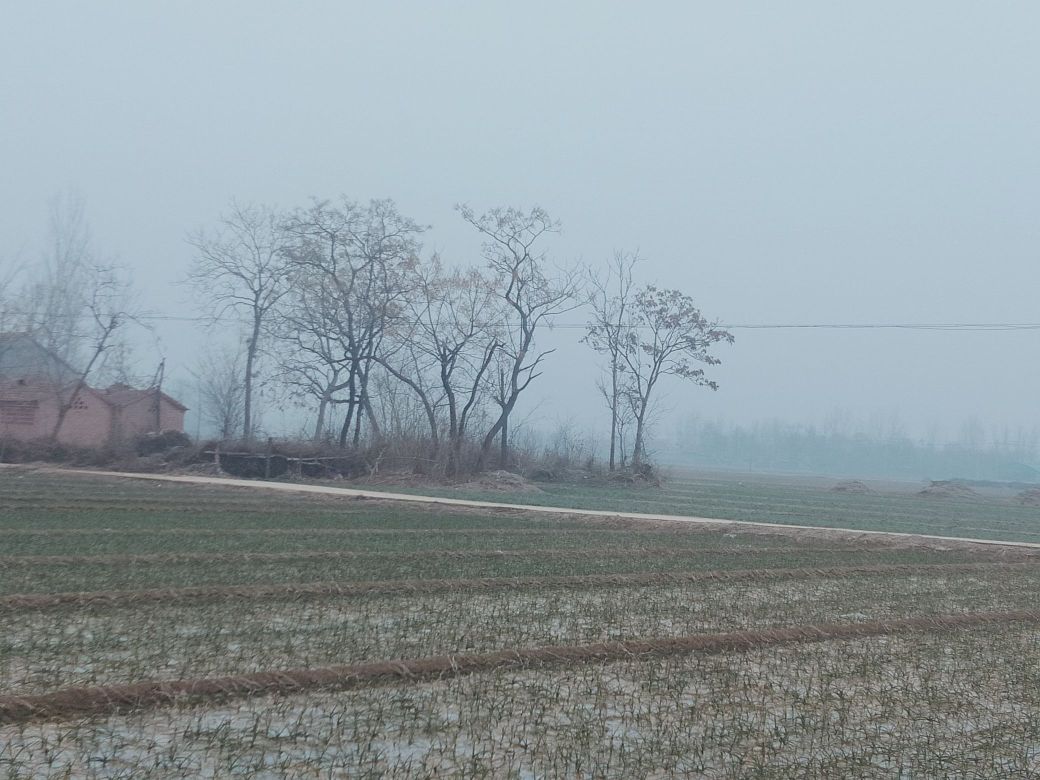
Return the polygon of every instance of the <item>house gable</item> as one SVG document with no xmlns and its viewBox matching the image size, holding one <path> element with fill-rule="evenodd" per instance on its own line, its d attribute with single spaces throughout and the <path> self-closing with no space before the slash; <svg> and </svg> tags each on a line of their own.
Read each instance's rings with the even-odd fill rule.
<svg viewBox="0 0 1040 780">
<path fill-rule="evenodd" d="M 79 375 L 72 366 L 36 341 L 31 335 L 24 333 L 0 333 L 0 380 L 12 381 L 33 379 L 46 381 L 53 384 L 71 385 L 79 381 Z"/>
<path fill-rule="evenodd" d="M 63 406 L 71 401 L 60 427 L 58 437 L 60 442 L 82 446 L 99 447 L 158 430 L 183 430 L 184 406 L 157 388 L 138 390 L 122 383 L 103 390 L 80 384 L 82 376 L 60 358 L 42 346 L 29 334 L 0 334 L 0 436 L 24 440 L 51 438 L 61 418 Z"/>
</svg>

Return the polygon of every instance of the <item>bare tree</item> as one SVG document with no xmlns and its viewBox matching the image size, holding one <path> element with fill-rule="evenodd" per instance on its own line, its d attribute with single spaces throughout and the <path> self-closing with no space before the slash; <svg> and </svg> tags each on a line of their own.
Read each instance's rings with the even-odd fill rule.
<svg viewBox="0 0 1040 780">
<path fill-rule="evenodd" d="M 396 347 L 377 359 L 396 378 L 411 388 L 419 398 L 427 416 L 432 443 L 430 459 L 436 459 L 439 449 L 438 405 L 446 410 L 449 447 L 446 468 L 448 475 L 457 476 L 461 466 L 462 449 L 472 415 L 480 401 L 487 371 L 500 347 L 501 315 L 492 281 L 477 269 L 446 269 L 435 255 L 427 264 L 415 266 L 411 274 L 411 292 L 397 322 Z"/>
<path fill-rule="evenodd" d="M 227 214 L 221 217 L 219 228 L 212 232 L 199 229 L 189 237 L 189 243 L 196 249 L 196 256 L 188 280 L 204 301 L 214 323 L 229 314 L 236 316 L 245 328 L 243 389 L 244 395 L 242 421 L 243 438 L 250 440 L 253 429 L 253 395 L 262 338 L 270 316 L 288 289 L 288 273 L 284 249 L 285 239 L 277 213 L 271 208 L 260 205 L 241 205 L 233 201 Z"/>
<path fill-rule="evenodd" d="M 593 316 L 587 325 L 584 341 L 608 359 L 604 374 L 597 382 L 597 386 L 607 405 L 611 419 L 609 455 L 609 472 L 616 469 L 618 444 L 630 419 L 632 408 L 626 397 L 624 382 L 625 363 L 623 353 L 634 296 L 633 271 L 640 260 L 638 255 L 616 252 L 606 274 L 589 274 L 589 303 Z"/>
<path fill-rule="evenodd" d="M 58 438 L 69 412 L 76 404 L 91 377 L 103 369 L 106 359 L 115 346 L 118 355 L 127 349 L 117 341 L 127 323 L 139 322 L 140 311 L 127 272 L 114 262 L 96 260 L 85 218 L 83 200 L 77 196 L 65 195 L 53 199 L 51 206 L 47 249 L 39 276 L 30 280 L 20 296 L 22 326 L 53 356 L 46 367 L 48 381 L 55 394 L 58 412 L 50 438 Z"/>
<path fill-rule="evenodd" d="M 717 383 L 707 378 L 704 369 L 696 367 L 697 363 L 712 366 L 721 363 L 710 351 L 718 342 L 733 343 L 733 336 L 714 322 L 705 319 L 690 297 L 676 290 L 663 290 L 651 285 L 641 289 L 633 299 L 632 317 L 624 333 L 622 354 L 626 372 L 626 391 L 633 409 L 635 428 L 631 465 L 635 470 L 643 463 L 645 452 L 645 433 L 655 391 L 662 377 L 675 376 L 716 391 Z"/>
<path fill-rule="evenodd" d="M 361 442 L 363 416 L 367 419 L 373 436 L 378 439 L 381 430 L 370 398 L 369 379 L 393 314 L 407 295 L 406 273 L 417 261 L 419 246 L 417 237 L 424 229 L 412 220 L 400 214 L 392 200 L 376 200 L 364 205 L 342 198 L 337 208 L 326 202 L 317 202 L 309 209 L 297 212 L 285 224 L 293 240 L 289 253 L 294 269 L 294 278 L 326 288 L 332 297 L 331 316 L 326 323 L 346 365 L 346 378 L 334 391 L 347 390 L 346 413 L 339 437 L 341 446 L 345 447 L 353 425 L 353 442 L 355 446 Z"/>
<path fill-rule="evenodd" d="M 202 406 L 199 413 L 207 423 L 215 428 L 221 440 L 231 439 L 242 429 L 245 412 L 245 377 L 242 368 L 244 349 L 211 349 L 204 352 L 194 373 Z"/>
<path fill-rule="evenodd" d="M 70 366 L 80 364 L 83 347 L 83 323 L 87 275 L 95 263 L 89 230 L 85 217 L 85 203 L 79 195 L 63 194 L 53 198 L 49 205 L 47 242 L 39 273 L 29 280 L 21 294 L 21 316 L 24 327 L 51 354 Z"/>
<path fill-rule="evenodd" d="M 26 330 L 24 314 L 19 303 L 20 296 L 17 294 L 16 285 L 22 267 L 13 261 L 0 259 L 0 374 L 6 362 L 5 358 L 8 354 L 13 340 L 6 338 L 4 334 Z"/>
<path fill-rule="evenodd" d="M 535 351 L 536 336 L 541 326 L 551 323 L 552 317 L 576 308 L 580 277 L 576 270 L 551 268 L 547 256 L 540 246 L 542 237 L 559 231 L 559 224 L 542 209 L 536 206 L 526 213 L 514 208 L 494 208 L 478 216 L 467 206 L 460 204 L 457 208 L 463 218 L 484 237 L 484 255 L 493 276 L 497 295 L 508 317 L 504 331 L 505 335 L 499 355 L 504 361 L 499 370 L 498 416 L 483 440 L 477 468 L 482 469 L 495 438 L 500 437 L 500 465 L 505 468 L 509 463 L 508 451 L 509 419 L 520 396 L 541 373 L 540 365 L 553 350 Z"/>
<path fill-rule="evenodd" d="M 316 412 L 312 438 L 319 441 L 325 434 L 333 407 L 341 402 L 337 395 L 345 386 L 345 378 L 349 371 L 349 363 L 338 338 L 339 307 L 335 292 L 320 282 L 321 278 L 304 268 L 293 273 L 289 295 L 284 298 L 272 323 L 272 332 L 279 344 L 275 352 L 277 367 L 275 378 L 295 401 L 314 406 Z"/>
<path fill-rule="evenodd" d="M 130 321 L 137 319 L 129 283 L 116 266 L 94 265 L 87 269 L 85 275 L 86 288 L 84 298 L 86 358 L 80 365 L 80 371 L 70 391 L 62 397 L 52 437 L 57 439 L 68 413 L 76 403 L 92 372 L 103 367 L 104 361 L 114 344 L 117 331 Z"/>
<path fill-rule="evenodd" d="M 20 309 L 16 304 L 15 286 L 22 268 L 16 261 L 0 258 L 0 334 L 18 329 L 21 325 Z"/>
</svg>

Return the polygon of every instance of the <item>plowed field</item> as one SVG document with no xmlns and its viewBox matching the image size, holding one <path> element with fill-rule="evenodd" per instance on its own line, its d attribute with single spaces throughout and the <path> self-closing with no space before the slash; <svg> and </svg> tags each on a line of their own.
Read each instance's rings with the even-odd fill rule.
<svg viewBox="0 0 1040 780">
<path fill-rule="evenodd" d="M 1040 562 L 1035 551 L 908 538 L 864 537 L 674 523 L 639 524 L 570 516 L 452 508 L 0 469 L 0 777 L 771 777 L 1024 777 L 1040 772 Z M 837 496 L 837 510 L 849 512 L 848 498 Z M 1020 512 L 1009 521 L 1025 528 Z"/>
</svg>

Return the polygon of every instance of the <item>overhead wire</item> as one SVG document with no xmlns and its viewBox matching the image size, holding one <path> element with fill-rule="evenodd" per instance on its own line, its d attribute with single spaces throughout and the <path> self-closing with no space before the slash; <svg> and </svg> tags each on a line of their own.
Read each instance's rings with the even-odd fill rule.
<svg viewBox="0 0 1040 780">
<path fill-rule="evenodd" d="M 1040 330 L 1040 322 L 868 322 L 864 323 L 846 322 L 777 322 L 755 323 L 718 323 L 718 327 L 731 330 L 900 330 L 985 332 L 994 331 Z M 181 322 L 209 322 L 222 321 L 227 318 L 216 318 L 198 315 L 181 315 L 153 313 L 134 315 L 134 320 Z M 545 326 L 551 329 L 585 329 L 590 324 L 586 322 L 557 322 L 548 319 Z M 624 326 L 628 328 L 645 328 L 650 326 L 635 324 Z"/>
</svg>

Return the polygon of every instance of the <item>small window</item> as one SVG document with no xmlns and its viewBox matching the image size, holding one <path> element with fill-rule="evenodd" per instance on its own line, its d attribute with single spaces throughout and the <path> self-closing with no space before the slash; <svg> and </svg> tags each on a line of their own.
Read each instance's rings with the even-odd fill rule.
<svg viewBox="0 0 1040 780">
<path fill-rule="evenodd" d="M 69 409 L 74 410 L 86 410 L 88 407 L 86 402 L 82 397 L 77 397 L 73 402 Z"/>
<path fill-rule="evenodd" d="M 35 424 L 38 405 L 38 401 L 10 400 L 0 400 L 0 424 L 7 425 L 21 425 L 30 426 Z"/>
</svg>

